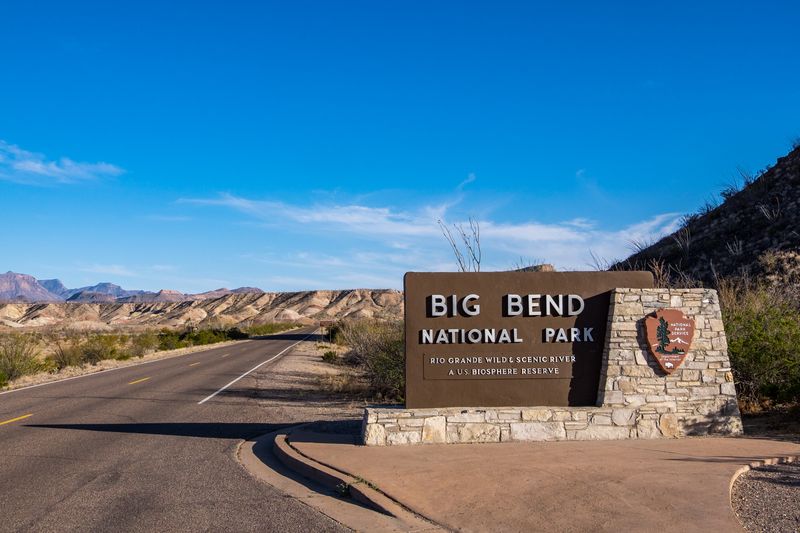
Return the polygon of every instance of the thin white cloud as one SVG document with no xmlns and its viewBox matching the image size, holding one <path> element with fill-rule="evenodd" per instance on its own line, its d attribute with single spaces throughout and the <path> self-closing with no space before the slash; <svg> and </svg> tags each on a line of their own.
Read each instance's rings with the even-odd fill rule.
<svg viewBox="0 0 800 533">
<path fill-rule="evenodd" d="M 340 230 L 362 235 L 387 236 L 435 236 L 440 234 L 435 219 L 431 215 L 443 212 L 439 209 L 418 214 L 394 211 L 386 207 L 371 207 L 359 205 L 323 205 L 297 206 L 277 201 L 268 201 L 252 200 L 223 193 L 218 199 L 180 199 L 179 202 L 196 205 L 227 207 L 248 215 L 270 225 L 281 225 L 288 221 L 307 226 L 329 227 L 333 226 Z"/>
<path fill-rule="evenodd" d="M 463 191 L 463 190 L 467 185 L 477 180 L 475 173 L 470 173 L 467 178 L 460 183 L 457 187 L 458 192 Z"/>
<path fill-rule="evenodd" d="M 68 158 L 61 158 L 57 160 L 49 160 L 42 154 L 28 151 L 0 139 L 0 180 L 27 185 L 39 185 L 72 184 L 97 180 L 120 175 L 125 171 L 119 167 L 105 162 L 90 163 L 74 161 Z"/>
<path fill-rule="evenodd" d="M 451 270 L 454 265 L 449 247 L 443 238 L 434 215 L 440 215 L 451 224 L 464 223 L 456 217 L 446 217 L 448 208 L 424 206 L 417 211 L 405 211 L 392 207 L 377 207 L 354 204 L 338 205 L 297 205 L 276 201 L 251 200 L 227 194 L 213 199 L 186 199 L 181 202 L 202 206 L 217 206 L 235 210 L 270 226 L 277 226 L 295 233 L 316 233 L 322 228 L 327 232 L 334 231 L 345 238 L 349 236 L 372 240 L 369 248 L 345 249 L 326 253 L 293 251 L 285 255 L 248 258 L 277 267 L 288 267 L 301 270 L 304 279 L 318 279 L 334 284 L 359 280 L 395 280 L 389 287 L 399 287 L 403 273 L 410 270 L 424 271 Z M 629 255 L 628 247 L 631 240 L 650 241 L 677 229 L 680 218 L 677 213 L 664 213 L 619 229 L 602 228 L 594 221 L 581 218 L 555 223 L 546 223 L 537 221 L 499 222 L 486 217 L 479 220 L 484 254 L 483 271 L 512 269 L 521 257 L 536 257 L 553 264 L 560 270 L 587 270 L 592 262 L 592 253 L 607 260 L 621 259 Z"/>
</svg>

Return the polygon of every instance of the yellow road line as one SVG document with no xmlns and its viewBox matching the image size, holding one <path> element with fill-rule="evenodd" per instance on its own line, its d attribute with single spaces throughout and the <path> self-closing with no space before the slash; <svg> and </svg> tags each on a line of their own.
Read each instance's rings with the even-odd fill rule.
<svg viewBox="0 0 800 533">
<path fill-rule="evenodd" d="M 129 385 L 132 385 L 140 383 L 146 381 L 150 379 L 150 377 L 146 377 L 144 378 L 143 378 L 129 382 Z"/>
<path fill-rule="evenodd" d="M 197 362 L 187 365 L 191 367 L 194 366 L 201 364 L 200 362 Z"/>
<path fill-rule="evenodd" d="M 32 414 L 29 414 L 25 415 L 8 420 L 1 422 L 0 421 L 0 426 L 12 423 L 21 420 L 25 419 L 31 416 L 32 416 Z"/>
<path fill-rule="evenodd" d="M 225 354 L 224 354 L 220 357 L 223 358 L 227 357 L 231 354 L 227 353 Z"/>
</svg>

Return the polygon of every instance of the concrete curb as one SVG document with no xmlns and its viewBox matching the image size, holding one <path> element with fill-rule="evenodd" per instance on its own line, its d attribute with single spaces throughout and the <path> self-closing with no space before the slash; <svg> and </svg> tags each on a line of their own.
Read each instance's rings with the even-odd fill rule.
<svg viewBox="0 0 800 533">
<path fill-rule="evenodd" d="M 250 474 L 351 529 L 358 531 L 413 532 L 445 531 L 443 527 L 411 512 L 366 485 L 363 481 L 325 466 L 301 454 L 291 447 L 286 438 L 287 434 L 303 428 L 309 424 L 302 424 L 259 436 L 243 442 L 237 448 L 236 459 Z M 325 495 L 291 480 L 291 474 L 307 479 L 337 496 Z M 362 506 L 341 499 L 346 493 Z M 286 468 L 285 472 L 281 473 L 281 467 Z M 264 454 L 271 450 L 269 457 Z"/>
<path fill-rule="evenodd" d="M 800 455 L 792 455 L 790 456 L 785 456 L 776 458 L 772 458 L 753 462 L 748 465 L 742 467 L 737 470 L 732 477 L 729 484 L 729 499 L 732 505 L 732 495 L 734 486 L 739 477 L 752 469 L 763 466 L 781 464 L 786 464 L 800 461 Z"/>
<path fill-rule="evenodd" d="M 292 432 L 301 428 L 295 428 L 284 435 L 277 435 L 274 441 L 273 450 L 277 457 L 288 467 L 307 478 L 311 479 L 327 487 L 350 495 L 353 499 L 382 513 L 401 519 L 412 511 L 404 509 L 401 505 L 372 487 L 364 480 L 336 470 L 313 459 L 303 454 L 291 445 L 289 438 Z"/>
</svg>

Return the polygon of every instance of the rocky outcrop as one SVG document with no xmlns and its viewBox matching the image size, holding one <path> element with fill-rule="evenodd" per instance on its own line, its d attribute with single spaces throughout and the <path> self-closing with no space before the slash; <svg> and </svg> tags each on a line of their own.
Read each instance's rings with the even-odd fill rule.
<svg viewBox="0 0 800 533">
<path fill-rule="evenodd" d="M 354 318 L 401 318 L 403 314 L 403 299 L 401 291 L 390 290 L 356 289 L 354 290 L 286 292 L 238 293 L 215 298 L 169 302 L 97 302 L 59 303 L 47 302 L 34 304 L 16 303 L 0 304 L 0 324 L 10 327 L 71 327 L 78 322 L 83 328 L 134 327 L 179 327 L 191 324 L 243 325 L 282 321 L 311 323 L 323 319 Z"/>
<path fill-rule="evenodd" d="M 652 269 L 655 261 L 670 270 L 709 284 L 713 284 L 715 276 L 727 276 L 745 274 L 763 276 L 765 254 L 782 254 L 800 251 L 800 145 L 739 191 L 732 188 L 722 193 L 726 200 L 714 209 L 709 206 L 700 213 L 686 217 L 682 228 L 612 267 L 612 269 Z"/>
</svg>

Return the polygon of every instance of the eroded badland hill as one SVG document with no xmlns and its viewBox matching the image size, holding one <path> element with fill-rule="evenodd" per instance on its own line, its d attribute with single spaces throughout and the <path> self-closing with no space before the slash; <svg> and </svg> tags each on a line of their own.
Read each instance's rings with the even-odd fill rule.
<svg viewBox="0 0 800 533">
<path fill-rule="evenodd" d="M 63 327 L 97 329 L 124 327 L 178 327 L 190 324 L 198 325 L 204 323 L 231 325 L 285 321 L 310 323 L 321 319 L 340 318 L 401 318 L 403 313 L 402 292 L 395 290 L 356 289 L 335 291 L 328 290 L 295 292 L 233 293 L 221 297 L 170 302 L 79 302 L 0 303 L 0 325 L 14 328 L 27 327 Z"/>
</svg>

